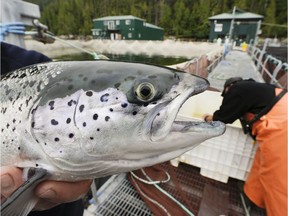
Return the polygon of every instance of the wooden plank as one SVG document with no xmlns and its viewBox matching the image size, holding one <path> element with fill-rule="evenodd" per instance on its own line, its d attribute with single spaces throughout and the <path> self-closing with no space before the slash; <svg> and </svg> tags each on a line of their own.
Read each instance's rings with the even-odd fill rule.
<svg viewBox="0 0 288 216">
<path fill-rule="evenodd" d="M 198 216 L 216 216 L 223 215 L 228 216 L 229 208 L 228 210 L 229 204 L 229 192 L 226 192 L 209 184 L 206 184 L 205 186 L 203 195 L 199 210 Z"/>
</svg>

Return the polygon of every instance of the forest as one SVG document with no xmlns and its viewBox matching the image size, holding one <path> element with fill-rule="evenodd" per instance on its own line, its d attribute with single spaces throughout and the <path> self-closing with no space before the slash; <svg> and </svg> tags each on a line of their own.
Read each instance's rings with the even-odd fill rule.
<svg viewBox="0 0 288 216">
<path fill-rule="evenodd" d="M 208 39 L 210 26 L 208 17 L 223 13 L 232 13 L 233 7 L 235 6 L 240 9 L 245 11 L 263 15 L 264 19 L 261 27 L 262 31 L 261 37 L 270 37 L 287 38 L 287 0 L 26 0 L 26 1 L 40 5 L 42 23 L 48 25 L 50 31 L 57 35 L 65 35 L 84 36 L 91 35 L 92 23 L 92 19 L 106 16 L 127 15 L 132 15 L 146 20 L 147 22 L 164 28 L 165 36 L 172 36 L 178 38 L 186 38 L 198 40 Z"/>
</svg>

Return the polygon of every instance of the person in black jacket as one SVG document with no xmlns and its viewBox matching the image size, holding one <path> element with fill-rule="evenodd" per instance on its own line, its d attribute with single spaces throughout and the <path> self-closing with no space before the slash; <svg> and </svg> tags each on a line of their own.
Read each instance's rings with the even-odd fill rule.
<svg viewBox="0 0 288 216">
<path fill-rule="evenodd" d="M 45 181 L 36 186 L 35 193 L 40 199 L 35 208 L 28 216 L 82 216 L 84 211 L 84 206 L 82 201 L 80 198 L 90 189 L 91 180 L 86 180 L 88 181 L 74 182 L 76 183 L 68 182 Z M 29 51 L 13 45 L 1 42 L 1 76 L 6 74 L 19 68 L 38 63 L 48 62 L 52 60 L 44 55 L 35 51 Z M 1 167 L 1 201 L 10 196 L 12 192 L 16 190 L 23 182 L 22 177 L 22 170 L 15 167 Z"/>
<path fill-rule="evenodd" d="M 244 80 L 239 77 L 232 77 L 225 82 L 222 94 L 223 100 L 219 110 L 215 111 L 213 115 L 208 114 L 203 117 L 205 121 L 221 121 L 225 123 L 232 123 L 237 119 L 241 119 L 245 128 L 249 125 L 248 129 L 251 135 L 256 139 L 258 146 L 251 170 L 244 186 L 244 191 L 250 200 L 259 207 L 265 208 L 268 216 L 280 216 L 287 215 L 287 127 L 288 121 L 287 105 L 288 99 L 286 91 L 269 84 L 256 82 L 252 79 L 248 80 Z"/>
</svg>

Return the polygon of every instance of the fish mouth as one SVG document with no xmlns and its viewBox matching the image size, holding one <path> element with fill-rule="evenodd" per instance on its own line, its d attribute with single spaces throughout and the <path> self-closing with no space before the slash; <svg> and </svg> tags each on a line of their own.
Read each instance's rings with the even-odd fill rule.
<svg viewBox="0 0 288 216">
<path fill-rule="evenodd" d="M 198 78 L 196 81 L 195 87 L 187 89 L 183 92 L 172 99 L 159 104 L 152 109 L 148 114 L 144 123 L 147 129 L 145 134 L 149 137 L 150 141 L 155 142 L 163 140 L 170 134 L 170 135 L 176 132 L 184 134 L 185 133 L 203 133 L 207 133 L 208 138 L 220 135 L 225 132 L 225 125 L 221 122 L 203 122 L 197 121 L 191 118 L 179 121 L 180 120 L 176 120 L 180 109 L 182 106 L 189 98 L 194 96 L 203 92 L 209 88 L 209 83 L 207 80 Z"/>
</svg>

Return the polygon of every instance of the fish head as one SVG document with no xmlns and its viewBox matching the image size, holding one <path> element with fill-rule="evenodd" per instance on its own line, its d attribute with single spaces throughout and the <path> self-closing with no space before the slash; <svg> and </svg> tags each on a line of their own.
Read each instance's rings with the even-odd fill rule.
<svg viewBox="0 0 288 216">
<path fill-rule="evenodd" d="M 77 169 L 83 172 L 89 171 L 90 175 L 108 175 L 148 166 L 172 159 L 184 153 L 205 140 L 222 134 L 226 126 L 220 122 L 209 122 L 175 121 L 180 108 L 188 98 L 204 91 L 209 87 L 209 82 L 203 78 L 169 68 L 145 64 L 137 63 L 106 61 L 96 61 L 94 62 L 51 63 L 51 70 L 60 67 L 57 76 L 51 78 L 40 96 L 32 118 L 33 124 L 32 132 L 36 140 L 40 143 L 45 153 L 58 168 L 73 171 Z"/>
</svg>

